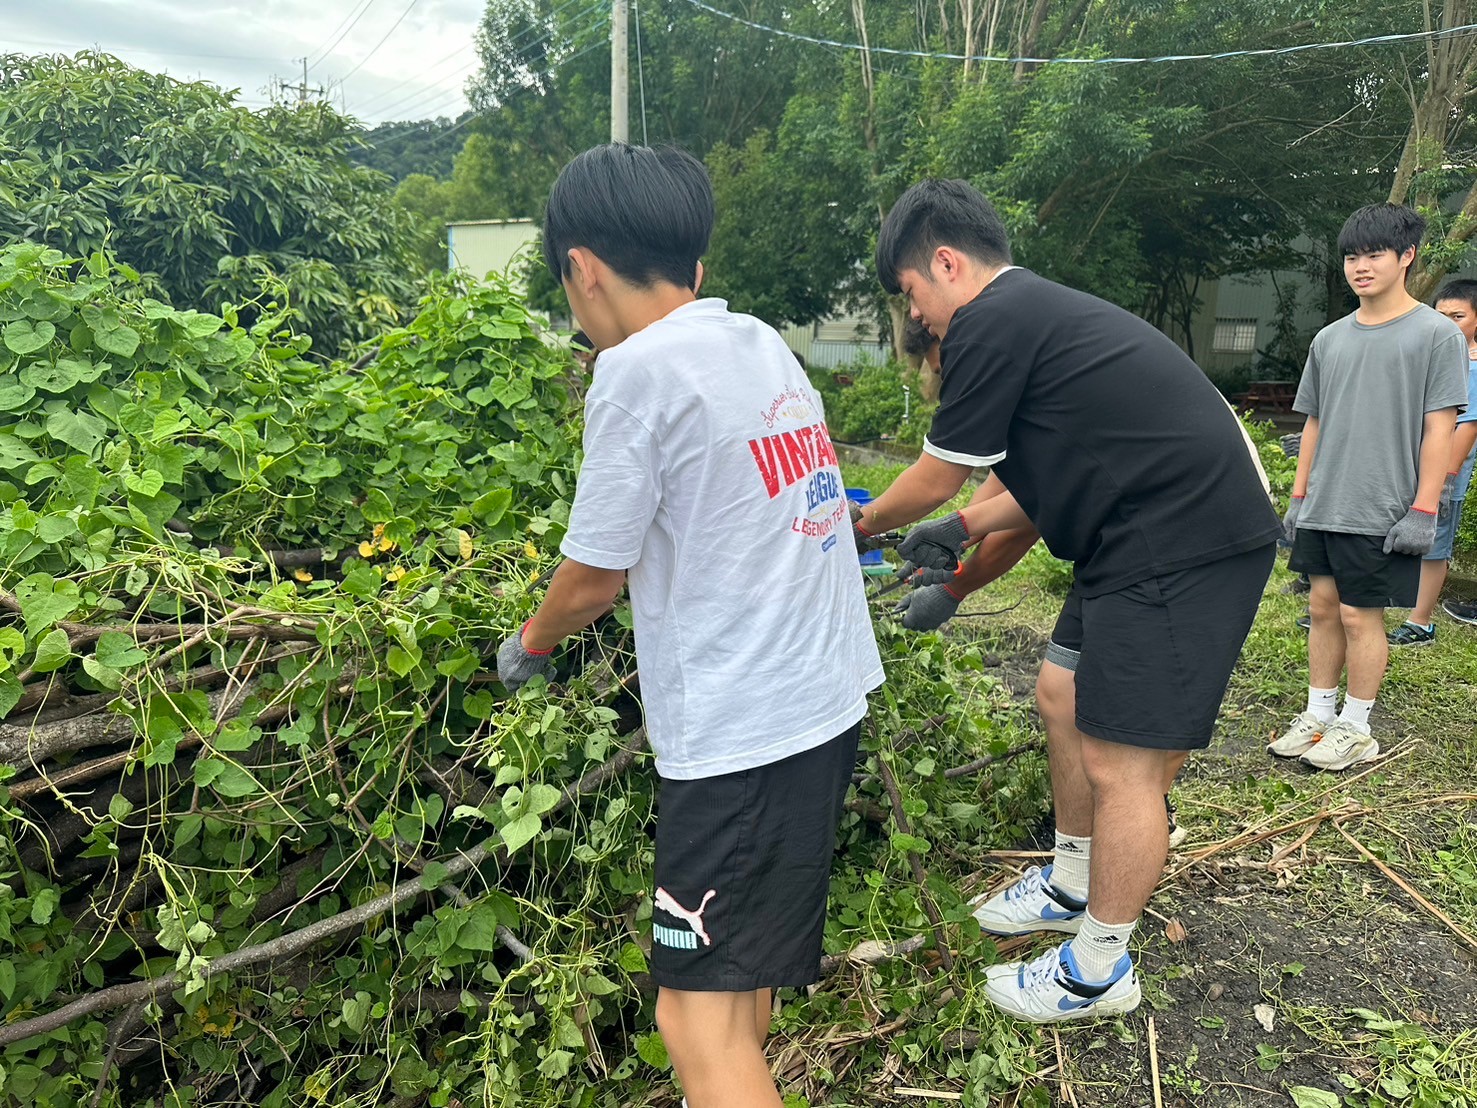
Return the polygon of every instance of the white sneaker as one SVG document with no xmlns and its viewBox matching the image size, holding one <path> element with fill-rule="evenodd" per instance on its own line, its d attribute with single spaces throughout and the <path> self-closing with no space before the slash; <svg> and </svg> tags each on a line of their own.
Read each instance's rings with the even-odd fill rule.
<svg viewBox="0 0 1477 1108">
<path fill-rule="evenodd" d="M 998 1008 L 1020 1019 L 1039 1024 L 1125 1013 L 1133 1010 L 1140 1004 L 1141 994 L 1130 956 L 1124 953 L 1107 982 L 1095 983 L 1083 981 L 1069 941 L 1031 961 L 987 968 L 985 989 L 988 997 Z"/>
<path fill-rule="evenodd" d="M 1267 746 L 1268 753 L 1279 757 L 1300 758 L 1321 741 L 1326 731 L 1332 724 L 1321 721 L 1317 716 L 1305 711 L 1295 718 L 1286 730 Z"/>
<path fill-rule="evenodd" d="M 1337 721 L 1326 729 L 1320 742 L 1305 753 L 1300 759 L 1303 764 L 1315 769 L 1331 771 L 1341 771 L 1361 763 L 1370 761 L 1377 757 L 1380 749 L 1377 742 L 1372 736 L 1343 721 Z"/>
<path fill-rule="evenodd" d="M 1034 866 L 1028 869 L 1019 881 L 988 898 L 984 894 L 972 900 L 973 914 L 983 930 L 997 936 L 1016 936 L 1044 930 L 1074 934 L 1079 930 L 1087 903 L 1051 886 L 1050 879 L 1052 866 L 1044 870 Z"/>
</svg>

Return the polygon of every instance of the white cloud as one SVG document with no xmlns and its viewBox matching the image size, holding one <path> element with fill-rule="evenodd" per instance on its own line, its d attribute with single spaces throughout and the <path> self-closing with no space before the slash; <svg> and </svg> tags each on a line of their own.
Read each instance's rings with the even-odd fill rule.
<svg viewBox="0 0 1477 1108">
<path fill-rule="evenodd" d="M 320 59 L 319 54 L 365 0 L 226 0 L 47 0 L 43 3 L 5 0 L 0 52 L 71 52 L 95 47 L 135 65 L 186 79 L 201 79 L 241 91 L 241 99 L 255 106 L 265 103 L 274 77 L 295 83 L 302 78 L 302 56 L 310 56 L 309 86 L 330 86 L 334 102 L 369 123 L 437 115 L 455 115 L 467 106 L 462 89 L 477 64 L 473 40 L 485 0 L 418 0 L 378 50 L 352 74 L 404 13 L 410 0 L 371 0 L 341 42 Z"/>
</svg>

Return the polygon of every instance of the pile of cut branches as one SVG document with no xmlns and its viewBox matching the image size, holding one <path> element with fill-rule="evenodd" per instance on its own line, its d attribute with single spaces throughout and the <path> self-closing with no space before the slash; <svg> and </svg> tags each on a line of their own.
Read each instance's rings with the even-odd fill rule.
<svg viewBox="0 0 1477 1108">
<path fill-rule="evenodd" d="M 288 289 L 251 306 L 252 327 L 145 298 L 127 267 L 23 245 L 0 253 L 0 619 L 0 807 L 11 855 L 0 889 L 0 1099 L 23 1105 L 618 1104 L 635 1088 L 667 1089 L 666 1058 L 652 1027 L 647 964 L 653 789 L 634 686 L 628 616 L 622 609 L 567 649 L 555 682 L 508 696 L 491 667 L 496 643 L 529 614 L 567 517 L 578 443 L 563 359 L 504 285 L 433 289 L 416 319 L 349 362 L 317 363 L 293 328 Z M 839 863 L 827 971 L 967 944 L 967 909 L 950 880 L 927 869 L 935 837 L 1014 835 L 1040 798 L 1039 772 L 993 790 L 1025 732 L 1024 712 L 979 672 L 978 659 L 935 636 L 905 642 L 884 628 L 893 682 L 880 701 Z M 797 1001 L 840 1042 L 870 1010 L 825 993 Z M 925 1044 L 975 1015 L 957 999 L 944 1020 L 919 1026 Z"/>
</svg>

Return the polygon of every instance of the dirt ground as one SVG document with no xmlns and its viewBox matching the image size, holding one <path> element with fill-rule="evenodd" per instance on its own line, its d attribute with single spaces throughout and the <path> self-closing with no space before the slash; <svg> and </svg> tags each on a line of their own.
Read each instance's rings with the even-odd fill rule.
<svg viewBox="0 0 1477 1108">
<path fill-rule="evenodd" d="M 1226 724 L 1209 751 L 1192 758 L 1175 789 L 1180 822 L 1190 833 L 1173 855 L 1134 945 L 1146 998 L 1139 1010 L 1120 1020 L 1047 1029 L 1060 1066 L 1049 1089 L 1052 1104 L 1133 1108 L 1285 1105 L 1298 1103 L 1290 1091 L 1302 1087 L 1343 1095 L 1383 1088 L 1385 1105 L 1477 1103 L 1477 1087 L 1460 1080 L 1477 1070 L 1477 953 L 1338 833 L 1339 824 L 1427 897 L 1441 884 L 1403 860 L 1434 857 L 1454 843 L 1472 865 L 1477 796 L 1431 804 L 1434 797 L 1475 792 L 1472 660 L 1477 644 L 1470 630 L 1445 621 L 1439 648 L 1393 658 L 1390 681 L 1374 721 L 1386 749 L 1380 766 L 1359 780 L 1318 775 L 1264 753 L 1270 725 L 1300 709 L 1295 690 L 1304 680 L 1294 634 L 1283 627 L 1252 642 L 1223 714 Z M 1039 623 L 998 624 L 982 643 L 983 658 L 1019 697 L 1029 697 L 1045 634 Z M 1397 1095 L 1421 1052 L 1440 1054 L 1444 1043 L 1470 1055 L 1446 1069 L 1458 1082 L 1426 1100 Z M 1295 620 L 1300 601 L 1270 592 L 1259 624 Z M 1477 927 L 1469 889 L 1446 914 L 1470 935 Z M 1288 691 L 1268 702 L 1262 669 L 1281 665 Z M 1050 848 L 1050 822 L 1022 848 Z M 1429 706 L 1437 689 L 1444 693 L 1440 711 Z M 1241 840 L 1299 823 L 1255 842 Z"/>
</svg>

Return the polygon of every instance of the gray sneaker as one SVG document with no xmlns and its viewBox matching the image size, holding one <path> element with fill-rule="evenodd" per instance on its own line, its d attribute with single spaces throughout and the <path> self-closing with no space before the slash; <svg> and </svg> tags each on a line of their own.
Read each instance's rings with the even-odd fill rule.
<svg viewBox="0 0 1477 1108">
<path fill-rule="evenodd" d="M 1374 759 L 1379 755 L 1379 745 L 1371 735 L 1360 731 L 1352 725 L 1340 720 L 1326 728 L 1320 741 L 1303 755 L 1299 761 L 1310 768 L 1337 772 Z"/>
<path fill-rule="evenodd" d="M 1332 726 L 1321 721 L 1317 716 L 1305 711 L 1295 718 L 1285 731 L 1268 744 L 1267 752 L 1277 757 L 1299 758 L 1315 747 L 1321 740 L 1326 729 Z"/>
<path fill-rule="evenodd" d="M 1466 601 L 1444 600 L 1441 605 L 1442 608 L 1449 617 L 1459 622 L 1470 624 L 1477 624 L 1477 603 Z"/>
</svg>

